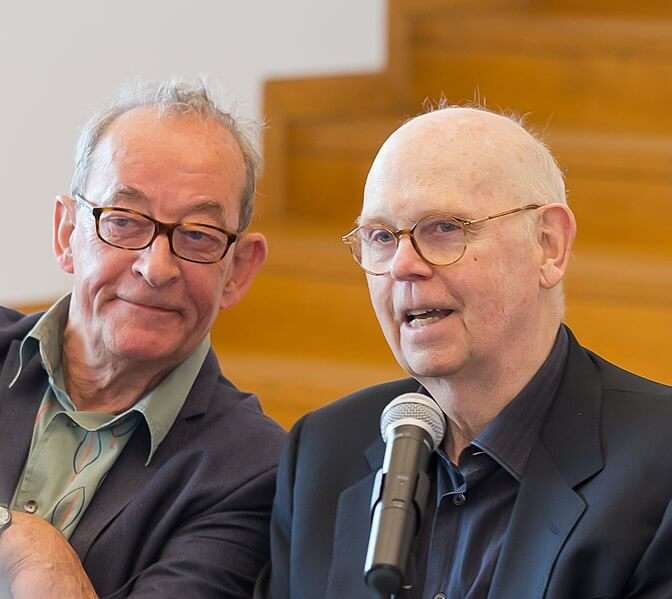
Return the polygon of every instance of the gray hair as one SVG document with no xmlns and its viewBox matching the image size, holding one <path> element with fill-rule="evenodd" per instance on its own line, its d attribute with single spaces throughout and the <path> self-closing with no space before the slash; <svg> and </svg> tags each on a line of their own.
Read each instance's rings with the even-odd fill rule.
<svg viewBox="0 0 672 599">
<path fill-rule="evenodd" d="M 213 99 L 213 93 L 203 80 L 193 83 L 173 79 L 154 84 L 141 82 L 123 89 L 118 98 L 106 109 L 94 115 L 86 124 L 80 134 L 75 151 L 75 167 L 71 183 L 71 194 L 84 194 L 97 146 L 111 124 L 124 113 L 139 107 L 156 107 L 161 114 L 198 115 L 207 119 L 212 119 L 223 126 L 235 139 L 241 151 L 245 166 L 246 178 L 240 201 L 239 231 L 245 229 L 251 221 L 253 209 L 257 175 L 261 165 L 261 158 L 253 143 L 249 127 L 236 118 L 229 112 L 222 110 Z"/>
</svg>

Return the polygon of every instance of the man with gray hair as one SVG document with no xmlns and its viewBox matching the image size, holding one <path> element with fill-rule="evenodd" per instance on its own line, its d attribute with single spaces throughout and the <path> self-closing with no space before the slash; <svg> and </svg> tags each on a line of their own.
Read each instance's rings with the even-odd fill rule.
<svg viewBox="0 0 672 599">
<path fill-rule="evenodd" d="M 268 559 L 268 520 L 282 430 L 262 414 L 255 396 L 238 391 L 221 373 L 208 336 L 219 310 L 228 308 L 242 299 L 267 255 L 266 241 L 261 234 L 244 231 L 251 218 L 258 158 L 253 146 L 232 116 L 218 108 L 204 86 L 170 82 L 127 96 L 88 123 L 79 140 L 71 194 L 55 198 L 53 247 L 59 266 L 73 277 L 72 291 L 43 314 L 26 315 L 0 308 L 0 563 L 8 592 L 16 599 L 153 598 L 184 597 L 208 599 L 248 597 L 260 566 Z"/>
<path fill-rule="evenodd" d="M 575 237 L 575 219 L 566 202 L 562 175 L 547 149 L 514 120 L 480 109 L 450 107 L 416 117 L 391 135 L 377 154 L 366 182 L 363 206 L 356 228 L 343 238 L 365 273 L 373 306 L 389 347 L 410 378 L 366 389 L 306 416 L 295 425 L 280 465 L 271 528 L 272 562 L 258 583 L 257 596 L 275 599 L 376 599 L 393 596 L 398 599 L 503 599 L 672 598 L 672 460 L 668 448 L 672 422 L 672 389 L 623 371 L 582 347 L 563 323 L 562 283 Z"/>
</svg>

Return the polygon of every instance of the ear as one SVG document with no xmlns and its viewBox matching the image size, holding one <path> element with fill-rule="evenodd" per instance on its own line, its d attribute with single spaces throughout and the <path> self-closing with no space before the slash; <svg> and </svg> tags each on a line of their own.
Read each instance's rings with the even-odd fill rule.
<svg viewBox="0 0 672 599">
<path fill-rule="evenodd" d="M 232 249 L 234 253 L 231 266 L 229 278 L 225 285 L 220 304 L 220 309 L 227 309 L 240 301 L 252 283 L 258 271 L 265 261 L 268 251 L 266 239 L 261 233 L 246 233 L 239 238 Z"/>
<path fill-rule="evenodd" d="M 537 231 L 537 237 L 542 253 L 542 261 L 540 267 L 540 283 L 543 288 L 550 289 L 559 284 L 566 272 L 573 244 L 576 234 L 576 222 L 573 213 L 566 204 L 554 203 L 541 207 L 540 212 Z"/>
<path fill-rule="evenodd" d="M 75 210 L 74 201 L 70 197 L 63 195 L 56 196 L 54 211 L 53 230 L 53 249 L 58 263 L 63 271 L 72 274 L 74 270 L 71 243 L 71 238 L 75 224 Z"/>
</svg>

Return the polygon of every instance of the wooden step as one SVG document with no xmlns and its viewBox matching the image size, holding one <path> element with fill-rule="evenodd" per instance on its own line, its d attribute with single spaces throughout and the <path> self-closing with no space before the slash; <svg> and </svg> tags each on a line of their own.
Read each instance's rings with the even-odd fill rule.
<svg viewBox="0 0 672 599">
<path fill-rule="evenodd" d="M 480 96 L 490 107 L 532 114 L 554 128 L 574 128 L 606 132 L 617 126 L 620 130 L 655 134 L 665 131 L 672 134 L 672 115 L 667 108 L 672 100 L 672 7 L 667 19 L 623 19 L 592 16 L 520 15 L 505 13 L 473 16 L 465 12 L 433 14 L 414 22 L 410 47 L 411 99 L 418 106 L 424 99 L 445 96 L 449 102 L 462 103 Z"/>
</svg>

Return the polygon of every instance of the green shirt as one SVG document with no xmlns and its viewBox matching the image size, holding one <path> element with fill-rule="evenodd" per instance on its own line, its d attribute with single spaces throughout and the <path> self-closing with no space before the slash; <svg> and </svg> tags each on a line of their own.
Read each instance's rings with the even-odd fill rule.
<svg viewBox="0 0 672 599">
<path fill-rule="evenodd" d="M 146 462 L 147 466 L 170 429 L 183 405 L 210 348 L 210 340 L 207 336 L 191 355 L 132 407 L 120 414 L 78 411 L 66 392 L 61 364 L 62 341 L 69 308 L 69 296 L 65 296 L 50 308 L 38 321 L 21 343 L 19 367 L 10 387 L 20 378 L 24 364 L 38 351 L 49 382 L 37 413 L 28 457 L 12 501 L 12 509 L 40 515 L 56 527 L 69 539 L 99 486 L 137 428 L 144 425 L 148 429 L 151 442 Z"/>
</svg>

